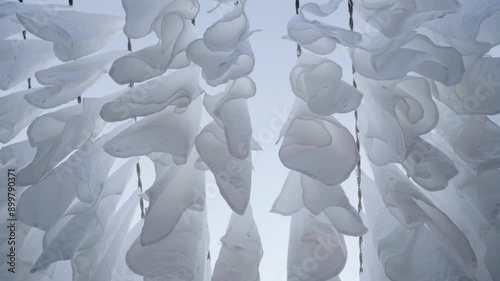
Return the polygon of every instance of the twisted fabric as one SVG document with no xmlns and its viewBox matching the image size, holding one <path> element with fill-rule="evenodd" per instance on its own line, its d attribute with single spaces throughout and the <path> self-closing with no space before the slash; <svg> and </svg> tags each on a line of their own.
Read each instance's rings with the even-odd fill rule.
<svg viewBox="0 0 500 281">
<path fill-rule="evenodd" d="M 362 212 L 362 202 L 361 179 L 361 158 L 360 156 L 357 165 L 357 176 L 358 198 L 358 213 Z M 359 155 L 360 153 L 360 141 L 359 137 L 358 116 L 358 111 L 356 110 L 354 111 L 355 123 L 355 133 L 356 147 Z M 353 15 L 354 5 L 353 0 L 348 0 L 349 23 L 350 31 L 354 31 L 354 22 Z M 363 254 L 362 252 L 363 236 L 359 236 L 359 261 L 360 265 L 359 268 L 359 272 L 362 273 L 363 271 Z M 357 89 L 357 83 L 353 76 L 352 86 Z M 354 65 L 352 68 L 352 74 L 354 75 L 356 71 L 355 70 Z"/>
</svg>

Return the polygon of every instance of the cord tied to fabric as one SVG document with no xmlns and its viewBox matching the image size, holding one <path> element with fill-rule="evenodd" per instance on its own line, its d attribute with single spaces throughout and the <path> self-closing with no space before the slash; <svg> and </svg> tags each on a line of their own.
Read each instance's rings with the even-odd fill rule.
<svg viewBox="0 0 500 281">
<path fill-rule="evenodd" d="M 357 151 L 359 158 L 357 165 L 357 177 L 358 199 L 358 213 L 362 212 L 362 202 L 361 179 L 361 164 L 360 147 L 360 143 L 358 121 L 358 111 L 356 110 L 354 111 L 355 123 L 355 138 Z M 354 31 L 354 16 L 353 18 L 354 5 L 353 0 L 348 0 L 349 25 L 351 31 Z M 362 250 L 363 240 L 363 236 L 359 236 L 359 272 L 362 273 L 363 271 L 363 254 Z M 354 88 L 357 88 L 357 83 L 353 76 L 352 84 Z M 352 66 L 352 74 L 354 75 L 356 72 L 354 66 Z"/>
</svg>

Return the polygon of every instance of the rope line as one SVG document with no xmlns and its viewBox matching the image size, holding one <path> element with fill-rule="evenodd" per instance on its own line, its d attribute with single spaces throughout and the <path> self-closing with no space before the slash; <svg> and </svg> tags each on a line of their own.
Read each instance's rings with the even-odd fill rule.
<svg viewBox="0 0 500 281">
<path fill-rule="evenodd" d="M 127 50 L 130 52 L 132 52 L 132 45 L 131 40 L 128 36 L 127 39 Z M 129 85 L 129 87 L 134 87 L 134 82 L 130 82 Z"/>
<path fill-rule="evenodd" d="M 27 30 L 23 30 L 22 32 L 23 40 L 27 40 Z M 31 82 L 31 78 L 30 76 L 27 80 L 28 85 L 28 89 L 31 89 L 32 87 Z M 18 0 L 18 2 L 23 3 L 23 0 Z"/>
<path fill-rule="evenodd" d="M 295 0 L 295 9 L 296 15 L 299 15 L 300 4 L 300 0 Z M 297 57 L 300 57 L 302 54 L 302 49 L 300 45 L 298 43 L 297 46 Z"/>
<path fill-rule="evenodd" d="M 140 162 L 137 162 L 136 167 L 137 179 L 138 183 L 138 187 L 142 194 L 143 190 L 143 189 L 141 177 L 141 171 Z M 144 200 L 141 195 L 139 202 L 141 214 L 141 219 L 144 219 L 145 215 Z"/>
<path fill-rule="evenodd" d="M 31 79 L 32 81 L 31 77 L 28 77 L 27 81 L 28 85 L 28 89 L 31 89 L 32 88 Z M 27 30 L 23 30 L 22 33 L 24 41 L 25 40 L 27 40 Z M 21 0 L 21 4 L 22 2 L 22 0 Z"/>
<path fill-rule="evenodd" d="M 356 146 L 359 158 L 357 165 L 357 177 L 358 199 L 358 206 L 357 210 L 359 214 L 363 210 L 362 202 L 361 179 L 361 166 L 360 147 L 360 143 L 358 121 L 358 111 L 356 110 L 354 111 L 355 125 L 355 136 Z M 354 32 L 354 20 L 353 16 L 354 6 L 353 0 L 348 0 L 349 24 L 350 30 Z M 359 273 L 363 273 L 363 254 L 362 250 L 363 240 L 363 236 L 359 236 Z M 353 76 L 352 84 L 354 88 L 357 88 L 357 83 Z M 352 74 L 354 75 L 356 72 L 354 66 L 352 66 Z"/>
<path fill-rule="evenodd" d="M 80 104 L 82 103 L 82 98 L 83 97 L 79 96 L 77 98 L 77 103 Z M 68 0 L 68 3 L 70 7 L 73 7 L 73 0 Z"/>
<path fill-rule="evenodd" d="M 138 188 L 142 194 L 143 188 L 141 176 L 141 169 L 140 162 L 139 160 L 136 164 L 137 184 Z M 141 219 L 144 219 L 145 215 L 145 213 L 144 200 L 142 196 L 139 199 L 139 203 L 140 209 Z M 131 40 L 128 36 L 127 39 L 127 50 L 132 53 L 132 44 Z M 128 84 L 130 88 L 134 87 L 134 83 L 132 82 Z M 137 121 L 136 117 L 134 121 Z"/>
<path fill-rule="evenodd" d="M 140 191 L 143 192 L 143 187 L 141 177 L 141 169 L 140 162 L 137 162 L 136 166 L 137 180 L 137 184 Z M 139 202 L 141 214 L 141 218 L 144 219 L 145 215 L 144 200 L 141 196 Z M 133 49 L 131 40 L 128 36 L 127 41 L 127 50 L 131 53 Z M 132 81 L 129 85 L 130 88 L 134 87 L 134 83 Z M 192 19 L 191 22 L 194 26 L 195 24 L 195 19 Z M 209 254 L 208 257 L 210 256 Z"/>
</svg>

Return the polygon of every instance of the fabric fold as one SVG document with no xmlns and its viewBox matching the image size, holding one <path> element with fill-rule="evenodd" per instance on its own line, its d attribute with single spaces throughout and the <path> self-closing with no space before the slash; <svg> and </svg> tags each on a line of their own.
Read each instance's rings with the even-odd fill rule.
<svg viewBox="0 0 500 281">
<path fill-rule="evenodd" d="M 432 96 L 442 102 L 458 114 L 463 115 L 494 115 L 500 113 L 500 78 L 500 58 L 484 56 L 479 58 L 470 58 L 464 59 L 466 69 L 464 77 L 460 83 L 451 87 L 447 87 L 439 83 L 437 85 L 437 90 Z"/>
<path fill-rule="evenodd" d="M 493 0 L 487 0 L 479 2 L 459 0 L 461 7 L 456 13 L 453 13 L 426 23 L 422 25 L 431 30 L 439 38 L 444 42 L 466 54 L 478 54 L 482 55 L 486 53 L 493 47 L 500 43 L 500 37 L 496 31 L 497 24 L 500 17 L 500 2 Z"/>
<path fill-rule="evenodd" d="M 411 149 L 406 159 L 401 163 L 407 174 L 409 176 L 419 185 L 428 191 L 436 191 L 444 189 L 448 186 L 448 184 L 459 172 L 452 160 L 436 147 L 419 137 L 416 140 L 415 144 Z"/>
<path fill-rule="evenodd" d="M 448 250 L 450 255 L 456 256 L 457 261 L 466 272 L 475 272 L 477 265 L 477 259 L 469 241 L 465 235 L 449 217 L 429 199 L 412 184 L 408 180 L 395 165 L 391 164 L 383 167 L 372 166 L 375 178 L 375 184 L 384 202 L 391 213 L 400 223 L 404 227 L 408 228 L 407 232 L 412 232 L 411 229 L 414 229 L 414 233 L 405 235 L 404 239 L 409 239 L 407 243 L 415 243 L 414 239 L 419 239 L 421 235 L 427 235 L 428 232 L 432 232 L 435 237 L 441 241 Z M 424 228 L 420 227 L 425 224 L 428 228 L 428 230 Z M 398 234 L 401 235 L 405 232 Z"/>
<path fill-rule="evenodd" d="M 290 80 L 294 94 L 299 98 L 305 101 L 312 112 L 324 116 L 339 113 L 346 113 L 355 110 L 360 104 L 362 97 L 362 93 L 344 81 L 342 79 L 342 69 L 339 65 L 328 59 L 315 56 L 313 55 L 305 54 L 300 56 L 296 65 L 292 70 L 290 74 Z"/>
<path fill-rule="evenodd" d="M 254 31 L 250 31 L 250 25 L 244 10 L 245 1 L 236 1 L 234 8 L 225 14 L 218 20 L 210 26 L 208 27 L 203 36 L 203 41 L 208 50 L 213 52 L 222 51 L 230 51 L 235 49 L 239 43 L 249 38 Z"/>
<path fill-rule="evenodd" d="M 225 91 L 213 96 L 205 95 L 203 102 L 206 110 L 213 118 L 215 122 L 224 129 L 225 137 L 227 141 L 228 148 L 231 155 L 239 159 L 243 159 L 247 157 L 252 148 L 261 149 L 257 142 L 251 138 L 253 133 L 247 101 L 251 97 L 255 96 L 257 90 L 255 83 L 251 78 L 245 76 L 227 83 Z"/>
<path fill-rule="evenodd" d="M 304 208 L 316 216 L 322 216 L 326 217 L 337 231 L 343 234 L 353 236 L 359 236 L 364 235 L 367 231 L 358 213 L 350 203 L 341 186 L 328 186 L 316 180 L 294 171 L 290 171 L 280 194 L 274 203 L 271 212 L 277 213 L 286 216 L 294 215 Z"/>
<path fill-rule="evenodd" d="M 131 38 L 134 39 L 142 38 L 150 33 L 154 30 L 155 24 L 164 14 L 178 14 L 183 17 L 190 20 L 195 18 L 199 11 L 199 5 L 197 0 L 166 0 L 168 1 L 158 0 L 149 1 L 145 3 L 137 0 L 122 0 L 122 5 L 125 11 L 126 17 L 126 22 L 123 30 L 126 35 Z"/>
<path fill-rule="evenodd" d="M 437 5 L 435 1 L 429 0 L 413 0 L 401 2 L 389 0 L 376 1 L 364 0 L 356 0 L 355 4 L 357 8 L 357 12 L 366 20 L 368 24 L 376 28 L 385 36 L 390 38 L 403 36 L 407 33 L 422 26 L 423 23 L 431 22 L 435 19 L 439 19 L 453 14 L 461 10 L 461 4 L 456 0 L 448 0 L 442 1 Z"/>
<path fill-rule="evenodd" d="M 5 144 L 14 139 L 22 130 L 36 119 L 42 112 L 42 110 L 31 105 L 25 101 L 23 96 L 37 91 L 40 88 L 36 88 L 14 93 L 0 97 L 0 142 Z"/>
<path fill-rule="evenodd" d="M 378 254 L 377 259 L 386 277 L 381 280 L 402 280 L 408 278 L 412 280 L 419 280 L 426 279 L 433 280 L 437 279 L 474 280 L 473 274 L 458 254 L 450 248 L 450 242 L 455 241 L 460 250 L 465 250 L 468 243 L 460 244 L 459 240 L 443 240 L 443 237 L 432 230 L 431 226 L 427 227 L 417 222 L 419 219 L 418 210 L 408 205 L 404 208 L 408 211 L 413 210 L 414 215 L 406 217 L 410 220 L 406 222 L 394 215 L 393 208 L 395 201 L 389 202 L 383 199 L 383 193 L 379 193 L 372 187 L 385 188 L 388 182 L 374 182 L 363 173 L 362 180 L 362 186 L 365 208 L 370 211 L 366 215 L 372 241 Z M 449 233 L 460 236 L 460 232 L 455 232 L 449 229 Z M 417 223 L 408 228 L 410 222 Z M 395 184 L 388 183 L 391 187 Z M 405 201 L 404 205 L 411 202 Z"/>
<path fill-rule="evenodd" d="M 202 94 L 203 90 L 198 83 L 199 77 L 199 67 L 192 65 L 185 68 L 181 69 L 160 77 L 153 79 L 129 89 L 112 101 L 104 105 L 101 110 L 100 114 L 103 119 L 108 122 L 113 122 L 120 121 L 132 118 L 150 115 L 160 111 L 171 105 L 176 107 L 176 112 L 181 112 L 185 110 L 192 101 Z"/>
<path fill-rule="evenodd" d="M 241 77 L 247 75 L 252 72 L 255 63 L 255 59 L 252 48 L 248 40 L 243 41 L 238 44 L 235 49 L 228 51 L 218 51 L 214 52 L 209 50 L 202 39 L 197 39 L 188 46 L 186 53 L 188 59 L 202 68 L 202 77 L 206 80 L 207 84 L 213 87 L 223 84 Z"/>
<path fill-rule="evenodd" d="M 359 157 L 353 137 L 347 129 L 332 116 L 321 116 L 311 113 L 303 101 L 296 99 L 294 107 L 286 123 L 282 128 L 280 134 L 280 139 L 283 138 L 279 154 L 280 159 L 284 166 L 290 169 L 301 173 L 330 186 L 338 185 L 347 179 L 356 166 Z"/>
<path fill-rule="evenodd" d="M 231 155 L 228 148 L 228 144 L 222 128 L 213 121 L 204 127 L 196 138 L 195 142 L 196 148 L 201 158 L 214 176 L 218 187 L 221 194 L 231 209 L 239 215 L 243 215 L 249 203 L 251 190 L 252 161 L 250 153 L 246 158 L 242 159 L 237 158 Z"/>
<path fill-rule="evenodd" d="M 137 208 L 137 201 L 138 193 L 136 190 L 130 197 L 109 219 L 108 223 L 99 242 L 87 247 L 76 250 L 71 260 L 73 276 L 73 280 L 78 281 L 116 280 L 116 272 L 121 262 L 116 258 L 125 249 L 121 248 L 127 246 L 126 240 L 133 216 Z M 115 185 L 126 185 L 126 182 L 130 179 L 130 175 L 133 171 L 135 161 L 130 161 L 123 166 L 124 170 L 119 172 L 118 171 L 110 177 L 110 181 Z"/>
<path fill-rule="evenodd" d="M 246 210 L 243 216 L 233 213 L 230 220 L 226 233 L 221 239 L 222 247 L 215 265 L 213 274 L 211 280 L 214 281 L 232 280 L 249 281 L 256 281 L 260 280 L 259 265 L 263 255 L 263 251 L 260 236 L 255 222 L 253 217 L 251 205 Z"/>
<path fill-rule="evenodd" d="M 380 36 L 375 36 L 359 47 L 354 49 L 351 54 L 353 65 L 357 72 L 368 78 L 379 80 L 395 80 L 403 78 L 410 72 L 415 72 L 425 77 L 442 83 L 447 86 L 457 85 L 464 76 L 464 65 L 461 54 L 454 47 L 440 46 L 431 41 L 427 36 L 421 34 L 411 33 L 401 39 L 389 40 Z M 376 41 L 387 42 L 386 44 L 381 44 Z M 371 45 L 370 47 L 362 45 Z"/>
<path fill-rule="evenodd" d="M 131 160 L 115 172 L 110 177 L 102 189 L 97 199 L 89 209 L 86 205 L 81 206 L 77 203 L 68 213 L 55 223 L 53 227 L 44 234 L 43 251 L 33 266 L 32 272 L 45 269 L 52 263 L 61 260 L 66 260 L 70 259 L 78 252 L 84 251 L 101 241 L 110 219 L 115 211 L 124 190 L 131 176 L 136 160 Z M 131 205 L 136 200 L 129 200 L 129 203 L 124 205 L 129 209 Z M 122 210 L 121 216 L 124 216 L 129 210 Z"/>
<path fill-rule="evenodd" d="M 122 29 L 124 22 L 123 18 L 115 16 L 89 13 L 80 12 L 69 10 L 62 10 L 55 12 L 40 9 L 39 11 L 27 10 L 21 10 L 17 12 L 17 18 L 26 29 L 27 31 L 44 40 L 49 41 L 54 43 L 53 50 L 58 59 L 64 62 L 78 59 L 91 54 L 105 47 Z M 37 20 L 44 17 L 43 21 Z"/>
<path fill-rule="evenodd" d="M 52 49 L 53 44 L 49 42 L 38 40 L 0 40 L 0 90 L 7 90 L 25 81 L 36 72 L 44 68 L 55 59 Z"/>
<path fill-rule="evenodd" d="M 337 276 L 341 272 L 345 265 L 347 260 L 347 251 L 343 236 L 336 231 L 330 224 L 318 220 L 306 210 L 302 210 L 291 218 L 290 235 L 288 253 L 288 276 L 287 280 L 304 280 L 317 281 L 328 280 Z M 310 267 L 313 262 L 316 266 Z"/>
<path fill-rule="evenodd" d="M 29 92 L 24 95 L 27 102 L 36 107 L 46 109 L 56 107 L 74 100 L 85 92 L 89 87 L 93 85 L 102 74 L 107 73 L 111 65 L 112 61 L 125 53 L 125 51 L 113 51 L 102 54 L 85 58 L 39 71 L 35 73 L 35 77 L 40 84 L 46 86 Z"/>
<path fill-rule="evenodd" d="M 201 98 L 191 103 L 185 112 L 181 113 L 175 113 L 173 108 L 167 108 L 162 111 L 146 117 L 140 120 L 111 139 L 104 146 L 105 151 L 114 157 L 125 158 L 133 156 L 139 156 L 157 152 L 167 153 L 172 155 L 175 163 L 179 165 L 187 162 L 188 156 L 194 145 L 194 140 L 198 132 L 201 116 Z"/>
<path fill-rule="evenodd" d="M 360 130 L 366 137 L 365 145 L 369 159 L 378 165 L 384 165 L 388 163 L 399 163 L 405 160 L 419 137 L 431 131 L 437 125 L 439 117 L 438 109 L 431 96 L 435 88 L 435 84 L 419 77 L 409 76 L 399 80 L 387 82 L 373 82 L 365 84 L 366 79 L 360 79 L 360 89 L 366 89 L 365 103 L 360 106 Z"/>
<path fill-rule="evenodd" d="M 102 98 L 88 98 L 84 104 L 79 104 L 63 108 L 53 112 L 48 113 L 37 118 L 29 125 L 27 134 L 30 145 L 35 148 L 37 151 L 33 160 L 28 166 L 18 172 L 18 185 L 30 185 L 35 183 L 54 168 L 59 162 L 83 146 L 83 144 L 96 138 L 102 130 L 104 126 L 104 122 L 99 116 L 98 112 L 103 104 L 114 98 L 114 95 L 109 95 Z"/>
<path fill-rule="evenodd" d="M 158 173 L 154 183 L 146 192 L 149 199 L 149 206 L 145 215 L 144 224 L 141 235 L 141 246 L 150 246 L 164 239 L 170 235 L 186 210 L 196 210 L 201 212 L 205 207 L 205 173 L 195 168 L 194 163 L 198 157 L 197 153 L 192 152 L 188 159 L 188 162 L 182 166 L 170 165 L 163 166 L 159 162 L 155 161 L 155 169 Z"/>
<path fill-rule="evenodd" d="M 146 279 L 163 281 L 172 280 L 193 280 L 198 266 L 198 251 L 200 246 L 206 242 L 203 239 L 204 218 L 205 214 L 199 211 L 187 210 L 182 216 L 169 236 L 162 240 L 154 244 L 147 246 L 142 246 L 139 238 L 134 242 L 128 251 L 126 258 L 127 264 L 131 270 L 137 274 L 145 277 Z"/>
<path fill-rule="evenodd" d="M 128 54 L 116 60 L 111 67 L 109 74 L 115 82 L 122 85 L 137 82 L 143 82 L 149 79 L 162 75 L 169 69 L 174 69 L 183 68 L 189 66 L 190 62 L 186 56 L 186 51 L 190 43 L 197 37 L 194 26 L 189 20 L 176 13 L 168 14 L 161 17 L 156 29 L 160 42 L 156 44 Z"/>
<path fill-rule="evenodd" d="M 308 3 L 301 6 L 299 10 L 299 14 L 291 17 L 287 25 L 287 34 L 286 39 L 289 39 L 308 50 L 319 55 L 325 55 L 333 52 L 338 44 L 350 47 L 356 46 L 361 42 L 362 38 L 361 34 L 321 22 L 320 21 L 307 18 L 305 14 L 308 13 L 318 17 L 325 17 L 330 15 L 336 11 L 342 0 L 329 0 L 326 4 Z"/>
<path fill-rule="evenodd" d="M 479 175 L 489 170 L 500 168 L 500 149 L 498 145 L 500 141 L 500 127 L 494 122 L 484 115 L 478 115 L 466 116 L 457 114 L 442 104 L 439 104 L 440 118 L 435 131 L 442 139 L 454 152 L 458 157 L 475 175 Z M 477 146 L 478 142 L 480 142 L 481 146 Z"/>
</svg>

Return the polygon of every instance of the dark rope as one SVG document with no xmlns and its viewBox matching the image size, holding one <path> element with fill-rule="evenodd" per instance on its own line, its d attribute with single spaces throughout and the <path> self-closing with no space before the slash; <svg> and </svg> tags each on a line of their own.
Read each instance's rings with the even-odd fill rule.
<svg viewBox="0 0 500 281">
<path fill-rule="evenodd" d="M 127 37 L 127 50 L 130 52 L 132 52 L 132 46 L 131 39 Z M 129 87 L 133 87 L 134 85 L 133 81 L 132 83 L 131 81 L 129 84 Z"/>
<path fill-rule="evenodd" d="M 141 163 L 137 162 L 136 167 L 137 176 L 138 180 L 138 187 L 142 194 L 143 190 L 143 189 L 141 177 L 141 169 L 140 164 Z M 140 199 L 140 203 L 141 217 L 143 219 L 145 215 L 144 206 L 144 201 L 141 195 Z"/>
<path fill-rule="evenodd" d="M 355 123 L 355 130 L 356 146 L 359 158 L 357 165 L 357 176 L 358 198 L 358 213 L 362 212 L 362 202 L 361 179 L 361 164 L 360 149 L 360 145 L 358 121 L 358 111 L 356 110 L 354 111 Z M 354 21 L 353 17 L 354 5 L 353 0 L 348 0 L 349 24 L 350 30 L 353 31 L 354 29 Z M 359 272 L 362 273 L 363 271 L 363 254 L 362 250 L 363 240 L 363 236 L 359 236 Z M 353 76 L 352 86 L 357 89 L 357 84 Z M 352 68 L 352 74 L 354 75 L 356 72 L 354 66 Z"/>
<path fill-rule="evenodd" d="M 297 16 L 299 14 L 300 4 L 300 0 L 295 0 L 295 10 Z M 297 57 L 300 57 L 302 53 L 302 49 L 300 45 L 298 44 L 297 43 L 297 48 L 296 53 L 297 51 Z"/>
<path fill-rule="evenodd" d="M 77 98 L 77 103 L 80 104 L 82 103 L 82 98 L 83 97 L 79 96 Z M 73 0 L 70 0 L 68 1 L 70 6 L 73 7 Z"/>
<path fill-rule="evenodd" d="M 30 76 L 27 80 L 28 85 L 28 89 L 31 89 L 32 87 L 31 82 L 31 78 Z M 26 40 L 27 38 L 27 31 L 25 30 L 22 31 L 23 39 Z M 19 1 L 22 3 L 22 0 Z"/>
<path fill-rule="evenodd" d="M 32 87 L 31 82 L 31 78 L 30 76 L 27 80 L 28 85 L 28 89 L 31 89 Z M 22 32 L 23 39 L 26 40 L 27 40 L 27 32 L 28 31 L 24 30 Z M 21 3 L 23 3 L 23 0 L 17 0 Z"/>
<path fill-rule="evenodd" d="M 136 166 L 136 170 L 138 183 L 138 187 L 142 194 L 143 190 L 143 189 L 141 177 L 141 171 L 140 162 L 137 162 Z M 145 216 L 144 200 L 141 196 L 140 199 L 140 204 L 141 218 L 143 219 Z M 132 43 L 130 38 L 127 38 L 128 42 L 127 43 L 127 50 L 130 52 L 132 52 Z M 132 81 L 129 85 L 129 87 L 134 87 L 134 83 Z M 195 19 L 192 19 L 191 21 L 194 26 L 195 24 Z M 138 120 L 136 119 L 135 119 L 136 121 Z"/>
<path fill-rule="evenodd" d="M 143 189 L 141 177 L 141 168 L 139 160 L 136 164 L 137 183 L 139 191 L 143 192 Z M 145 215 L 144 200 L 142 196 L 141 196 L 139 200 L 140 209 L 141 213 L 141 219 L 144 219 Z M 132 44 L 131 39 L 127 37 L 127 50 L 132 53 Z M 130 88 L 134 87 L 134 83 L 132 82 L 128 84 Z M 137 121 L 136 117 L 134 121 Z"/>
</svg>

